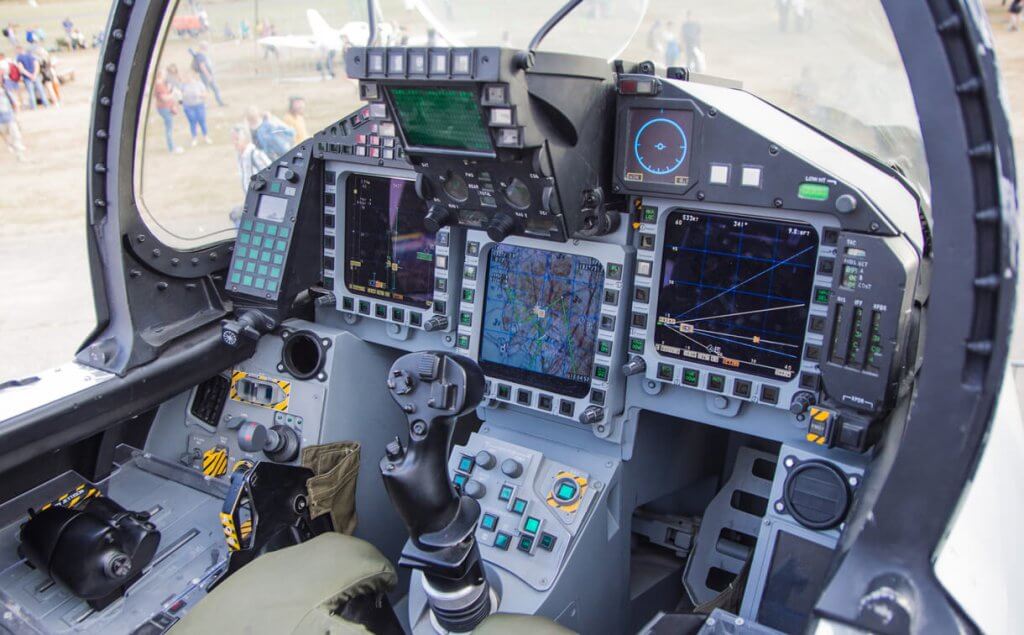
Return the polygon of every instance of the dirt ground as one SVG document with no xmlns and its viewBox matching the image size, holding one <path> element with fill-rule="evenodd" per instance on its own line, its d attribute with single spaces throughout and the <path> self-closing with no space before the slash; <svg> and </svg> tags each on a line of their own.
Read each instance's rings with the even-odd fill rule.
<svg viewBox="0 0 1024 635">
<path fill-rule="evenodd" d="M 61 109 L 22 111 L 19 119 L 28 149 L 24 163 L 0 147 L 0 281 L 7 299 L 0 306 L 0 382 L 68 361 L 95 322 L 84 235 L 85 183 L 88 126 L 98 49 L 58 54 L 60 70 L 75 69 L 75 79 L 64 87 L 64 103 Z M 138 187 L 153 224 L 163 228 L 168 240 L 186 245 L 230 228 L 228 212 L 241 201 L 241 188 L 229 132 L 250 106 L 282 116 L 288 96 L 301 95 L 307 100 L 310 133 L 357 108 L 355 85 L 343 77 L 322 81 L 315 53 L 281 51 L 279 57 L 265 55 L 255 43 L 227 38 L 225 25 L 238 32 L 242 18 L 251 26 L 263 19 L 272 19 L 279 34 L 309 33 L 305 14 L 290 2 L 211 0 L 205 3 L 211 19 L 210 50 L 226 106 L 218 107 L 208 98 L 209 145 L 191 146 L 185 118 L 179 113 L 174 121 L 175 142 L 185 148 L 182 154 L 170 154 L 165 146 L 162 123 L 154 111 L 148 115 Z M 891 70 L 883 53 L 866 53 L 876 68 L 854 69 L 837 61 L 835 73 L 825 73 L 809 62 L 818 52 L 797 38 L 760 37 L 769 21 L 774 25 L 774 2 L 763 0 L 750 10 L 753 0 L 715 0 L 737 10 L 720 12 L 724 18 L 705 17 L 703 40 L 709 59 L 709 72 L 729 76 L 731 58 L 739 69 L 764 69 L 744 85 L 772 101 L 799 110 L 812 85 L 816 95 L 831 95 L 855 73 L 883 75 Z M 69 15 L 90 39 L 106 22 L 109 0 L 41 0 L 35 8 L 23 1 L 0 0 L 0 25 L 13 21 L 23 26 L 42 25 L 52 40 L 61 35 L 60 20 Z M 1003 86 L 1017 123 L 1024 112 L 1024 32 L 1009 33 L 999 0 L 986 0 L 1003 74 Z M 841 13 L 866 2 L 835 3 L 819 0 L 814 26 L 842 42 L 851 26 Z M 312 0 L 300 4 L 317 8 L 333 27 L 342 26 L 364 2 L 334 0 Z M 172 37 L 158 63 L 187 70 L 197 39 Z M 413 35 L 426 30 L 421 16 L 404 10 L 401 0 L 382 1 L 387 16 L 398 15 Z M 863 99 L 898 108 L 898 87 L 882 79 L 878 94 L 862 93 Z M 644 57 L 650 53 L 644 32 L 638 32 L 624 57 Z M 1016 329 L 1013 358 L 1024 358 L 1024 329 Z M 1024 148 L 1024 125 L 1016 126 L 1016 148 Z M 697 13 L 703 4 L 696 0 L 678 0 Z M 0 52 L 12 55 L 10 43 L 0 40 Z M 751 37 L 724 37 L 747 29 Z M 850 53 L 840 49 L 834 52 L 838 61 Z M 1024 156 L 1017 157 L 1024 177 Z M 674 13 L 677 27 L 682 9 Z M 342 74 L 340 57 L 335 65 Z"/>
</svg>

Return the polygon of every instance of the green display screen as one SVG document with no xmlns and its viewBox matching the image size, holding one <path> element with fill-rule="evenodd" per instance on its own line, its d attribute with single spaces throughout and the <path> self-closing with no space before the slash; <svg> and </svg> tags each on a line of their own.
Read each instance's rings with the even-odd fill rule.
<svg viewBox="0 0 1024 635">
<path fill-rule="evenodd" d="M 480 152 L 492 152 L 492 146 L 488 131 L 484 125 L 474 91 L 470 90 L 426 87 L 390 87 L 389 92 L 407 143 L 414 147 L 439 148 Z"/>
</svg>

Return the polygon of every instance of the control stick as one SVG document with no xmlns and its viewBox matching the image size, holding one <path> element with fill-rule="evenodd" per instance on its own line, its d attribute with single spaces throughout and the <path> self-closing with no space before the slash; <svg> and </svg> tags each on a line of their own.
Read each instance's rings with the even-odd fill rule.
<svg viewBox="0 0 1024 635">
<path fill-rule="evenodd" d="M 276 462 L 288 462 L 293 460 L 297 457 L 300 444 L 298 436 L 290 427 L 283 425 L 275 425 L 269 428 L 257 422 L 251 421 L 245 421 L 237 428 L 237 439 L 240 450 L 251 453 L 262 452 L 270 459 Z"/>
<path fill-rule="evenodd" d="M 386 380 L 390 394 L 407 415 L 410 427 L 409 441 L 405 446 L 397 438 L 388 445 L 380 466 L 387 492 L 411 535 L 399 559 L 400 565 L 421 570 L 424 576 L 423 585 L 433 616 L 440 627 L 449 632 L 469 632 L 492 611 L 491 591 L 485 576 L 474 533 L 481 511 L 479 503 L 470 496 L 457 493 L 450 482 L 446 465 L 455 420 L 476 408 L 484 396 L 485 379 L 481 368 L 471 359 L 442 352 L 420 352 L 404 355 L 394 363 Z"/>
</svg>

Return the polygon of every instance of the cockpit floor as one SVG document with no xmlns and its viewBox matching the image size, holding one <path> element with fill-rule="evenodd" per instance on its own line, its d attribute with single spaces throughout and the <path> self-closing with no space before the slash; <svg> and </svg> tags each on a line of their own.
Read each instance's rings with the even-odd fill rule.
<svg viewBox="0 0 1024 635">
<path fill-rule="evenodd" d="M 110 476 L 94 485 L 105 495 L 131 511 L 153 511 L 152 521 L 161 533 L 160 545 L 149 568 L 129 589 L 127 595 L 99 611 L 92 610 L 87 603 L 51 581 L 47 574 L 32 567 L 18 555 L 18 534 L 29 508 L 36 509 L 89 482 L 75 472 L 68 472 L 0 506 L 0 602 L 4 614 L 0 625 L 16 633 L 160 633 L 166 630 L 206 593 L 205 588 L 219 573 L 226 561 L 227 551 L 218 517 L 222 502 L 216 485 L 193 477 L 173 464 L 159 462 L 125 445 L 117 449 L 116 468 Z"/>
</svg>

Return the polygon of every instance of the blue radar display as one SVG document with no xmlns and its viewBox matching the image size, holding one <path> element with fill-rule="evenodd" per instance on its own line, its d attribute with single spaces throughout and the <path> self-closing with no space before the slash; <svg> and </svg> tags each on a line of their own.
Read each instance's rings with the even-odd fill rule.
<svg viewBox="0 0 1024 635">
<path fill-rule="evenodd" d="M 819 240 L 814 228 L 806 224 L 752 219 L 679 210 L 670 213 L 666 221 L 655 339 L 656 350 L 664 356 L 786 381 L 794 378 L 799 370 L 806 329 Z"/>
<path fill-rule="evenodd" d="M 625 167 L 625 180 L 631 182 L 686 186 L 690 184 L 690 147 L 689 142 L 694 122 L 693 111 L 636 108 L 629 111 L 629 125 L 631 144 L 626 156 Z"/>
<path fill-rule="evenodd" d="M 485 373 L 490 376 L 573 397 L 583 397 L 589 392 L 604 282 L 604 266 L 594 258 L 509 245 L 497 244 L 489 252 L 482 334 L 478 358 Z"/>
</svg>

